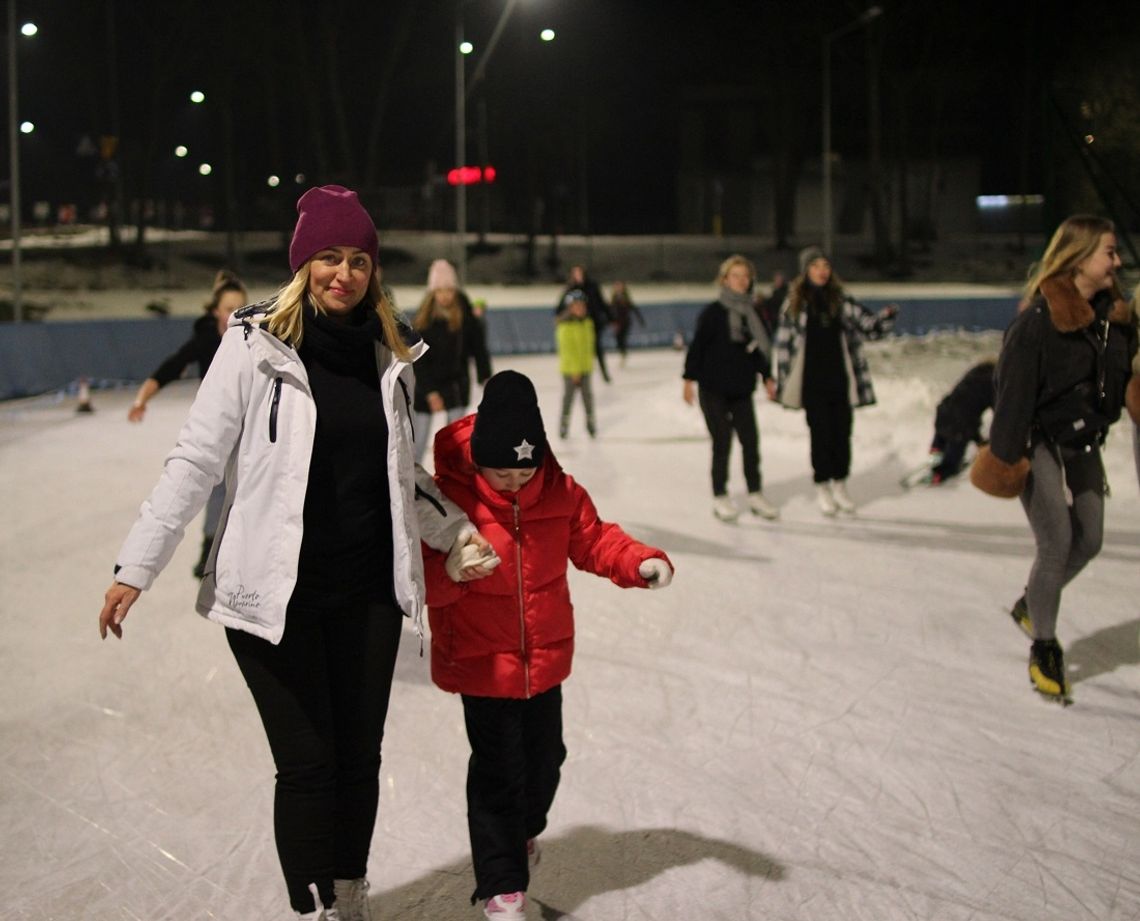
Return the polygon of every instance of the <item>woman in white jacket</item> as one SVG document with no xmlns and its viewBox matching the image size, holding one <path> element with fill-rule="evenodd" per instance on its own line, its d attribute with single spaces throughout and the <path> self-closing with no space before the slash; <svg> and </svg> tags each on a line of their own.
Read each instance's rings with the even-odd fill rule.
<svg viewBox="0 0 1140 921">
<path fill-rule="evenodd" d="M 196 603 L 200 613 L 226 627 L 229 644 L 255 699 L 277 767 L 274 828 L 291 906 L 301 918 L 349 921 L 368 918 L 366 866 L 377 806 L 381 740 L 404 614 L 420 619 L 424 598 L 420 541 L 451 554 L 450 574 L 458 581 L 487 575 L 480 565 L 461 568 L 462 550 L 480 552 L 488 547 L 460 510 L 441 496 L 430 477 L 413 462 L 411 403 L 414 387 L 412 364 L 424 344 L 407 345 L 380 284 L 376 228 L 353 191 L 329 185 L 305 192 L 289 252 L 293 279 L 271 300 L 236 312 L 155 489 L 144 503 L 120 553 L 100 617 L 100 633 L 120 635 L 129 608 L 160 572 L 217 481 L 226 481 L 226 502 Z"/>
</svg>

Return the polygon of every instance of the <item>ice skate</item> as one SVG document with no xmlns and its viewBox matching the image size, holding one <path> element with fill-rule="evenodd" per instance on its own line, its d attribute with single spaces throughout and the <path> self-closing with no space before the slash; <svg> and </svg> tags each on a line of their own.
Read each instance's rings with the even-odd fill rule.
<svg viewBox="0 0 1140 921">
<path fill-rule="evenodd" d="M 1034 640 L 1029 661 L 1029 676 L 1035 690 L 1045 698 L 1058 702 L 1065 706 L 1071 704 L 1070 688 L 1066 678 L 1062 648 L 1056 639 Z"/>
<path fill-rule="evenodd" d="M 817 500 L 822 513 L 826 516 L 833 517 L 837 514 L 839 507 L 833 495 L 831 487 L 829 483 L 826 482 L 817 484 Z"/>
<path fill-rule="evenodd" d="M 779 518 L 779 509 L 768 501 L 764 496 L 760 490 L 749 494 L 748 501 L 748 505 L 751 513 L 769 520 L 774 520 Z"/>
<path fill-rule="evenodd" d="M 496 895 L 486 901 L 484 907 L 484 917 L 493 921 L 509 921 L 513 919 L 517 921 L 526 921 L 526 893 L 520 891 L 511 893 Z"/>
<path fill-rule="evenodd" d="M 339 913 L 340 921 L 371 921 L 371 914 L 368 899 L 369 884 L 366 878 L 359 878 L 350 880 L 334 879 L 335 909 Z"/>
<path fill-rule="evenodd" d="M 838 509 L 846 513 L 854 513 L 856 510 L 856 506 L 853 500 L 851 499 L 846 490 L 845 480 L 832 480 L 830 484 L 832 497 Z"/>
<path fill-rule="evenodd" d="M 1032 621 L 1028 611 L 1026 594 L 1023 594 L 1014 604 L 1009 613 L 1013 621 L 1024 634 L 1032 640 L 1034 636 Z"/>
<path fill-rule="evenodd" d="M 719 496 L 714 498 L 712 509 L 715 517 L 724 522 L 735 522 L 739 515 L 739 511 L 727 496 Z"/>
</svg>

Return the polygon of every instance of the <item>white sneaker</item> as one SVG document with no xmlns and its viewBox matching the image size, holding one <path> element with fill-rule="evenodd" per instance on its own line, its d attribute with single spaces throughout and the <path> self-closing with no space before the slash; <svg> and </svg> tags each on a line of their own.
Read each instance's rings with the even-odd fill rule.
<svg viewBox="0 0 1140 921">
<path fill-rule="evenodd" d="M 748 503 L 750 510 L 753 514 L 769 520 L 774 520 L 779 518 L 779 509 L 768 501 L 760 491 L 749 493 Z"/>
<path fill-rule="evenodd" d="M 848 513 L 852 513 L 856 511 L 856 505 L 846 492 L 845 480 L 834 480 L 830 482 L 831 489 L 831 493 L 835 503 L 839 510 Z"/>
<path fill-rule="evenodd" d="M 348 880 L 334 879 L 335 909 L 339 914 L 340 921 L 371 921 L 371 914 L 368 899 L 369 884 L 366 878 Z"/>
<path fill-rule="evenodd" d="M 739 515 L 739 510 L 727 496 L 719 496 L 714 498 L 713 503 L 713 513 L 715 517 L 722 521 L 729 522 L 735 521 Z"/>
<path fill-rule="evenodd" d="M 496 895 L 486 901 L 484 907 L 484 916 L 492 921 L 508 921 L 512 919 L 516 921 L 526 921 L 526 893 L 522 891 Z"/>
<path fill-rule="evenodd" d="M 828 482 L 817 483 L 817 498 L 819 506 L 824 515 L 832 517 L 837 514 L 839 507 Z"/>
</svg>

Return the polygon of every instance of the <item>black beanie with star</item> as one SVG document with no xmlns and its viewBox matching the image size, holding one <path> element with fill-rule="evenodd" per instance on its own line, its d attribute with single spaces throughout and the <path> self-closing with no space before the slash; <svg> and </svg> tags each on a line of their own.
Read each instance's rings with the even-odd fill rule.
<svg viewBox="0 0 1140 921">
<path fill-rule="evenodd" d="M 472 459 L 477 466 L 495 469 L 520 468 L 535 468 L 541 465 L 546 450 L 547 440 L 534 386 L 527 376 L 512 370 L 505 370 L 494 375 L 485 383 L 470 443 Z"/>
</svg>

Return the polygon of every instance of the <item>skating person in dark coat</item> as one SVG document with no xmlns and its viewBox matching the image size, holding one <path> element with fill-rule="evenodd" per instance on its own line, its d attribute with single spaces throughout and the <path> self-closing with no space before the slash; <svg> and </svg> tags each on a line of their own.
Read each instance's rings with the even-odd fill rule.
<svg viewBox="0 0 1140 921">
<path fill-rule="evenodd" d="M 734 432 L 741 445 L 744 476 L 749 494 L 748 502 L 751 513 L 769 519 L 777 518 L 780 511 L 763 496 L 760 463 L 759 432 L 755 414 L 754 395 L 758 377 L 767 378 L 770 370 L 769 355 L 770 341 L 752 301 L 750 292 L 755 276 L 753 264 L 742 255 L 732 255 L 721 264 L 716 281 L 720 288 L 719 298 L 707 305 L 698 317 L 694 334 L 686 356 L 683 374 L 683 399 L 688 404 L 698 401 L 712 440 L 712 465 L 713 515 L 724 521 L 734 521 L 740 512 L 727 494 L 729 456 Z"/>
<path fill-rule="evenodd" d="M 588 275 L 584 266 L 575 264 L 570 270 L 567 284 L 563 290 L 555 307 L 555 314 L 561 313 L 565 308 L 565 296 L 575 289 L 583 291 L 587 296 L 588 315 L 593 320 L 596 332 L 595 349 L 599 370 L 605 383 L 609 383 L 611 379 L 605 363 L 604 350 L 604 332 L 611 322 L 611 311 L 604 299 L 599 285 Z"/>
<path fill-rule="evenodd" d="M 995 359 L 988 359 L 972 367 L 940 402 L 936 410 L 934 429 L 935 433 L 931 445 L 931 454 L 940 458 L 931 469 L 931 484 L 938 484 L 958 474 L 968 445 L 972 442 L 982 445 L 981 421 L 985 411 L 993 407 Z"/>
<path fill-rule="evenodd" d="M 204 378 L 217 351 L 231 314 L 248 302 L 248 292 L 240 280 L 232 273 L 222 270 L 216 275 L 212 296 L 205 306 L 205 314 L 194 323 L 192 337 L 174 353 L 165 359 L 151 376 L 141 384 L 128 414 L 130 422 L 140 422 L 144 419 L 147 403 L 161 388 L 180 378 L 190 364 L 197 363 L 200 378 Z M 218 482 L 207 501 L 204 515 L 202 544 L 199 558 L 193 569 L 193 576 L 201 578 L 220 521 L 225 495 L 225 482 Z"/>
<path fill-rule="evenodd" d="M 1037 692 L 1066 702 L 1069 692 L 1062 651 L 1055 634 L 1062 589 L 1100 552 L 1103 537 L 1104 503 L 1107 488 L 1101 448 L 1109 426 L 1120 417 L 1127 389 L 1130 405 L 1139 405 L 1135 378 L 1130 382 L 1132 358 L 1136 351 L 1136 330 L 1131 313 L 1118 292 L 1115 275 L 1120 266 L 1113 223 L 1099 216 L 1068 217 L 1057 229 L 1025 289 L 1025 306 L 1006 331 L 996 371 L 996 397 L 989 444 L 981 449 L 971 468 L 971 482 L 994 496 L 1021 498 L 1037 547 L 1024 596 L 1016 602 L 1010 615 L 1032 640 L 1028 673 Z"/>
<path fill-rule="evenodd" d="M 621 359 L 621 365 L 625 365 L 628 348 L 628 338 L 634 319 L 644 328 L 646 322 L 640 311 L 633 301 L 625 281 L 619 281 L 614 282 L 611 293 L 610 303 L 616 342 Z"/>
</svg>

